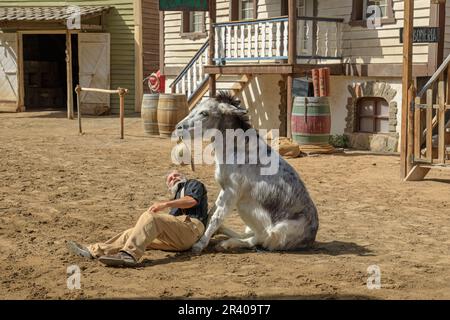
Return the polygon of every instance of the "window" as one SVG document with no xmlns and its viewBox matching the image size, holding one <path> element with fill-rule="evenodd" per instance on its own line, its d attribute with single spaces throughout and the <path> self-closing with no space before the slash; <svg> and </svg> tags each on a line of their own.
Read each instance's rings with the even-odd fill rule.
<svg viewBox="0 0 450 320">
<path fill-rule="evenodd" d="M 297 0 L 297 16 L 306 16 L 305 0 Z"/>
<path fill-rule="evenodd" d="M 353 6 L 351 20 L 350 24 L 357 26 L 365 26 L 367 17 L 372 14 L 367 14 L 367 8 L 374 5 L 380 7 L 382 16 L 382 21 L 381 19 L 382 24 L 395 23 L 393 8 L 393 0 L 353 0 Z"/>
<path fill-rule="evenodd" d="M 358 100 L 357 107 L 357 131 L 361 132 L 374 133 L 385 133 L 389 132 L 389 105 L 385 99 L 381 98 L 362 98 Z"/>
<path fill-rule="evenodd" d="M 254 5 L 253 0 L 242 0 L 240 1 L 239 2 L 239 20 L 249 20 L 254 18 Z"/>
<path fill-rule="evenodd" d="M 377 6 L 380 8 L 381 12 L 381 16 L 382 18 L 386 18 L 387 16 L 387 12 L 388 0 L 382 0 L 376 1 L 372 0 L 371 0 L 364 1 L 363 19 L 364 18 L 365 19 L 371 15 L 369 14 L 367 14 L 367 8 L 371 6 Z"/>
<path fill-rule="evenodd" d="M 257 0 L 230 0 L 230 21 L 245 20 L 256 19 L 257 15 Z"/>
<path fill-rule="evenodd" d="M 194 40 L 203 37 L 207 36 L 206 32 L 205 23 L 205 12 L 201 11 L 183 11 L 182 13 L 181 36 L 187 38 Z"/>
<path fill-rule="evenodd" d="M 192 11 L 194 12 L 189 12 L 189 32 L 202 32 L 203 28 L 204 20 L 204 13 L 199 11 Z"/>
</svg>

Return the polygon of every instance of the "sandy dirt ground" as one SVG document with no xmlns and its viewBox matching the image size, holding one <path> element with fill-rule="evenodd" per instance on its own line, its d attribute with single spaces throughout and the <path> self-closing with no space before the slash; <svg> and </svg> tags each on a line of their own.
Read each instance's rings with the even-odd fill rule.
<svg viewBox="0 0 450 320">
<path fill-rule="evenodd" d="M 102 241 L 134 224 L 139 215 L 155 201 L 167 199 L 164 175 L 174 167 L 170 160 L 171 140 L 145 136 L 139 118 L 126 118 L 126 140 L 119 140 L 119 120 L 113 117 L 84 119 L 83 125 L 86 135 L 77 135 L 77 122 L 66 120 L 64 114 L 55 112 L 0 114 L 0 298 L 24 299 L 123 298 L 261 298 L 402 299 L 450 299 L 450 171 L 433 170 L 424 182 L 402 184 L 399 180 L 399 157 L 349 153 L 289 160 L 303 178 L 319 209 L 320 225 L 316 245 L 309 250 L 297 252 L 267 252 L 259 250 L 245 250 L 229 253 L 214 252 L 213 245 L 222 238 L 217 237 L 202 255 L 156 251 L 148 252 L 144 258 L 146 267 L 134 269 L 115 269 L 103 267 L 98 261 L 91 261 L 68 255 L 64 242 L 69 239 L 84 243 Z M 192 174 L 187 166 L 181 169 L 192 177 L 202 179 L 208 187 L 210 204 L 218 194 L 218 187 L 213 178 L 213 166 L 203 166 Z M 381 290 L 369 290 L 366 285 L 368 276 L 367 267 L 377 264 L 381 271 Z M 67 289 L 67 268 L 77 264 L 81 270 L 81 290 Z M 234 211 L 225 223 L 241 231 L 244 225 Z"/>
</svg>

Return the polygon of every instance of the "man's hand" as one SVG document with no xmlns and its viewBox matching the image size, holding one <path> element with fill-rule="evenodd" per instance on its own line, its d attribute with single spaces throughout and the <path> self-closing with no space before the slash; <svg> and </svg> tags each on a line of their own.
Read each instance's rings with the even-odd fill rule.
<svg viewBox="0 0 450 320">
<path fill-rule="evenodd" d="M 154 213 L 159 212 L 167 208 L 168 208 L 168 206 L 166 202 L 157 202 L 159 203 L 154 203 L 149 209 L 150 212 Z"/>
</svg>

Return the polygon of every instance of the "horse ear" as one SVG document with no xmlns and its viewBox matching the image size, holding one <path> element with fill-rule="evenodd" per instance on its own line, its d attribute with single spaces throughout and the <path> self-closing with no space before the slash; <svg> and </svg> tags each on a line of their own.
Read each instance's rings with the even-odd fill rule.
<svg viewBox="0 0 450 320">
<path fill-rule="evenodd" d="M 220 103 L 218 106 L 219 109 L 221 113 L 231 115 L 243 115 L 247 114 L 247 110 L 245 108 L 237 107 L 234 106 L 229 104 L 224 103 Z"/>
</svg>

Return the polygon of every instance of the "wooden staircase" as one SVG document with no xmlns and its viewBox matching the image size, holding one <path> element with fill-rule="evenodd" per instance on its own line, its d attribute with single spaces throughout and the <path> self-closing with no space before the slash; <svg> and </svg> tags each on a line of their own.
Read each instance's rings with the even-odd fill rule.
<svg viewBox="0 0 450 320">
<path fill-rule="evenodd" d="M 170 86 L 173 93 L 181 93 L 186 94 L 189 108 L 189 111 L 205 98 L 209 98 L 209 79 L 210 75 L 204 73 L 204 67 L 208 60 L 208 42 L 206 42 L 183 69 Z M 238 95 L 246 88 L 252 79 L 252 75 L 245 74 L 243 75 L 224 75 L 216 74 L 216 91 L 231 91 L 233 95 Z"/>
<path fill-rule="evenodd" d="M 412 169 L 410 171 L 405 180 L 408 181 L 415 181 L 422 180 L 432 168 L 443 168 L 450 169 L 450 54 L 435 73 L 416 96 L 414 100 L 411 99 L 411 110 L 409 113 L 407 124 L 408 130 L 408 144 L 407 157 Z M 410 96 L 414 96 L 415 88 L 412 86 L 409 90 Z"/>
</svg>

